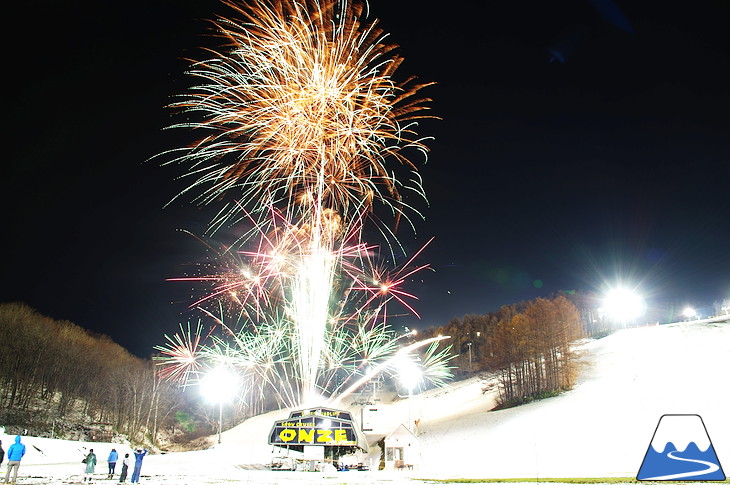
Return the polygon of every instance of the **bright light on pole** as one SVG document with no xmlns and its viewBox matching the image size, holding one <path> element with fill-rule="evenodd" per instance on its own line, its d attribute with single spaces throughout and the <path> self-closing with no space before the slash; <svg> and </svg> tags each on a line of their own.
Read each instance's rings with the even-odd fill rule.
<svg viewBox="0 0 730 485">
<path fill-rule="evenodd" d="M 418 385 L 422 378 L 422 373 L 421 371 L 415 362 L 407 357 L 404 357 L 398 360 L 397 365 L 399 380 L 404 387 L 408 390 L 408 430 L 413 431 L 411 415 L 411 400 L 414 390 Z"/>
<path fill-rule="evenodd" d="M 201 381 L 201 392 L 207 401 L 219 404 L 219 412 L 218 443 L 221 444 L 222 418 L 222 405 L 233 397 L 237 391 L 238 385 L 238 375 L 226 366 L 221 365 L 209 371 Z"/>
<path fill-rule="evenodd" d="M 696 317 L 697 313 L 696 312 L 693 308 L 688 306 L 683 311 L 683 315 L 689 320 L 695 317 Z"/>
<path fill-rule="evenodd" d="M 646 309 L 644 300 L 634 291 L 623 288 L 617 288 L 610 291 L 606 296 L 604 303 L 604 311 L 616 321 L 621 322 L 625 329 L 628 323 L 644 313 Z"/>
</svg>

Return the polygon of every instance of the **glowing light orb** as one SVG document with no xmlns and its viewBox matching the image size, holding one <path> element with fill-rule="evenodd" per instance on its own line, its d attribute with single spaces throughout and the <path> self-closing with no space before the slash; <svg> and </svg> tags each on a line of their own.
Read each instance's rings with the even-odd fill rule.
<svg viewBox="0 0 730 485">
<path fill-rule="evenodd" d="M 634 291 L 620 287 L 612 290 L 605 296 L 603 310 L 611 317 L 624 325 L 645 313 L 646 307 L 645 300 Z"/>
<path fill-rule="evenodd" d="M 211 402 L 220 404 L 229 401 L 236 393 L 238 389 L 239 379 L 239 375 L 228 367 L 221 365 L 213 369 L 204 375 L 200 383 L 201 393 L 203 397 Z"/>
</svg>

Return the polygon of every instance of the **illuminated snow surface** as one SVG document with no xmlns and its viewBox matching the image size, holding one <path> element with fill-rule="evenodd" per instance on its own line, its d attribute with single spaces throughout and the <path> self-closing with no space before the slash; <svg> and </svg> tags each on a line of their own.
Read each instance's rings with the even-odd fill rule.
<svg viewBox="0 0 730 485">
<path fill-rule="evenodd" d="M 722 323 L 685 323 L 623 330 L 603 339 L 584 342 L 580 347 L 583 364 L 575 389 L 560 396 L 511 409 L 489 412 L 494 403 L 494 391 L 482 393 L 483 382 L 476 378 L 456 383 L 448 390 L 435 390 L 413 398 L 394 401 L 381 395 L 379 426 L 388 432 L 400 423 L 420 419 L 418 433 L 422 446 L 421 458 L 412 471 L 286 472 L 265 470 L 273 455 L 267 439 L 273 421 L 287 417 L 286 410 L 252 418 L 223 434 L 222 443 L 204 451 L 148 455 L 144 460 L 141 484 L 218 484 L 222 483 L 289 484 L 386 484 L 415 483 L 432 478 L 466 478 L 633 477 L 637 474 L 662 414 L 696 414 L 702 417 L 721 465 L 730 466 L 730 378 L 730 322 Z M 83 447 L 93 447 L 99 460 L 95 481 L 113 483 L 103 479 L 109 450 L 114 446 L 122 455 L 130 450 L 117 444 L 63 441 L 29 437 L 22 438 L 28 449 L 20 468 L 19 484 L 80 483 Z M 372 445 L 370 458 L 375 464 L 380 451 Z M 0 436 L 6 451 L 14 437 Z M 352 406 L 353 416 L 360 416 L 360 407 Z"/>
</svg>

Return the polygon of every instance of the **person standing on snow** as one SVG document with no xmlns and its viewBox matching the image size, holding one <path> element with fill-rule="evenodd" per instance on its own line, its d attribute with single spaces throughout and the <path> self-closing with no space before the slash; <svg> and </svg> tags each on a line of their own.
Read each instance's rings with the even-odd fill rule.
<svg viewBox="0 0 730 485">
<path fill-rule="evenodd" d="M 135 465 L 131 480 L 131 483 L 139 483 L 140 472 L 141 472 L 142 461 L 147 452 L 146 448 L 145 450 L 137 448 L 134 453 L 135 457 Z"/>
<path fill-rule="evenodd" d="M 12 483 L 15 484 L 17 477 L 20 462 L 25 453 L 26 449 L 25 445 L 21 443 L 21 436 L 17 435 L 15 439 L 15 443 L 9 447 L 7 455 L 8 461 L 5 479 L 5 484 L 9 483 L 9 478 L 12 470 L 14 470 Z"/>
<path fill-rule="evenodd" d="M 0 439 L 0 465 L 1 465 L 4 459 L 5 453 L 4 449 L 2 447 L 2 442 Z"/>
<path fill-rule="evenodd" d="M 122 462 L 122 468 L 119 483 L 125 483 L 127 476 L 128 469 L 129 465 L 129 453 L 125 454 L 124 458 Z"/>
<path fill-rule="evenodd" d="M 113 448 L 110 453 L 107 462 L 108 460 L 108 479 L 112 479 L 115 472 L 116 463 L 118 458 L 118 454 L 116 450 Z"/>
<path fill-rule="evenodd" d="M 93 451 L 93 449 L 90 449 L 88 454 L 85 459 L 85 465 L 86 463 L 84 481 L 85 483 L 88 479 L 88 482 L 91 483 L 92 477 L 91 475 L 94 473 L 96 464 L 97 464 L 97 460 L 96 456 Z"/>
</svg>

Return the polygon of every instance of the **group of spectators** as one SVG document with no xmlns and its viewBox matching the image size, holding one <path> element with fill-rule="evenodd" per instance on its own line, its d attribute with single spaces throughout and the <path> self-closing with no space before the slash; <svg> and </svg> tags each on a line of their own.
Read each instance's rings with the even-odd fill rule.
<svg viewBox="0 0 730 485">
<path fill-rule="evenodd" d="M 95 471 L 95 467 L 97 463 L 97 459 L 92 448 L 82 461 L 84 476 L 84 482 L 91 482 L 92 476 Z M 139 483 L 139 480 L 143 458 L 147 454 L 147 450 L 138 448 L 134 452 L 135 464 L 130 483 Z M 107 478 L 111 479 L 114 477 L 116 466 L 119 456 L 116 449 L 112 449 L 107 459 L 108 465 L 108 473 Z M 129 455 L 127 452 L 122 461 L 122 467 L 119 480 L 119 483 L 125 483 L 127 476 L 129 465 Z"/>
<path fill-rule="evenodd" d="M 8 448 L 7 455 L 8 459 L 4 483 L 16 483 L 20 462 L 25 453 L 26 449 L 25 445 L 21 441 L 21 435 L 15 437 L 15 443 Z M 84 482 L 92 483 L 91 482 L 97 463 L 97 459 L 92 448 L 82 461 L 83 467 Z M 148 450 L 139 448 L 134 451 L 135 464 L 130 483 L 139 483 L 139 480 L 143 459 Z M 107 479 L 113 479 L 119 455 L 116 449 L 112 449 L 107 460 L 108 464 L 108 472 Z M 122 461 L 122 466 L 119 483 L 126 483 L 129 464 L 129 453 L 126 453 Z M 2 442 L 0 439 L 0 466 L 3 462 L 5 457 L 5 452 L 2 446 Z M 9 481 L 12 472 L 12 481 Z"/>
</svg>

